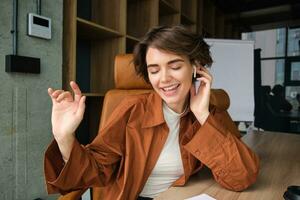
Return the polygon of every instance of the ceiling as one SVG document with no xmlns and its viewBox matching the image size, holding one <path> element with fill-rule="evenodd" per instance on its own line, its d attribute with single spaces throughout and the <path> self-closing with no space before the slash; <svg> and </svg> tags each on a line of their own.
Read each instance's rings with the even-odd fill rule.
<svg viewBox="0 0 300 200">
<path fill-rule="evenodd" d="M 242 31 L 248 31 L 264 29 L 274 28 L 286 26 L 300 26 L 300 0 L 213 0 L 216 6 L 226 14 L 227 20 L 231 20 L 235 26 L 239 28 Z"/>
</svg>

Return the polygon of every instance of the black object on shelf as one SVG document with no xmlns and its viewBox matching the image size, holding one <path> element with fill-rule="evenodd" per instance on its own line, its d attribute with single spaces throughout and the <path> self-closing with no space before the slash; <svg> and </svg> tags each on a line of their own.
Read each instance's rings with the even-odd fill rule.
<svg viewBox="0 0 300 200">
<path fill-rule="evenodd" d="M 40 58 L 36 58 L 24 56 L 14 55 L 6 55 L 6 66 L 5 71 L 8 72 L 13 72 L 30 73 L 39 74 L 40 72 Z"/>
<path fill-rule="evenodd" d="M 292 186 L 289 186 L 285 192 L 283 196 L 285 200 L 300 200 L 300 186 L 295 186 L 296 185 Z"/>
</svg>

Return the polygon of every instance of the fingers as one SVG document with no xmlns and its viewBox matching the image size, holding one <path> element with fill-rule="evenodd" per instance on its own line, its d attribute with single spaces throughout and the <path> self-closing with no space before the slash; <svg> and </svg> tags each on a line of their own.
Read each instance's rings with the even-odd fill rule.
<svg viewBox="0 0 300 200">
<path fill-rule="evenodd" d="M 86 96 L 82 96 L 79 101 L 78 110 L 77 108 L 76 115 L 81 118 L 82 118 L 85 110 L 85 104 Z"/>
<path fill-rule="evenodd" d="M 62 102 L 60 101 L 65 100 L 71 102 L 73 101 L 73 99 L 72 94 L 68 91 L 61 93 L 56 99 L 57 102 Z"/>
<path fill-rule="evenodd" d="M 200 69 L 197 69 L 197 74 L 201 75 L 200 76 L 200 77 L 204 77 L 208 79 L 208 81 L 209 79 L 211 83 L 213 79 L 211 74 L 210 73 L 205 67 L 201 67 Z"/>
<path fill-rule="evenodd" d="M 55 99 L 56 98 L 52 97 L 52 95 L 54 91 L 52 88 L 48 88 L 48 95 L 49 95 L 51 99 L 53 104 L 55 103 Z"/>
<path fill-rule="evenodd" d="M 54 91 L 52 88 L 48 88 L 48 95 L 49 95 L 51 99 L 53 99 L 52 95 Z"/>
<path fill-rule="evenodd" d="M 208 85 L 211 86 L 211 80 L 205 77 L 201 77 L 196 79 L 202 82 L 201 83 L 200 86 L 204 85 Z"/>
<path fill-rule="evenodd" d="M 55 90 L 55 91 L 51 88 L 49 88 L 48 91 L 48 93 L 51 98 L 53 103 L 57 103 L 63 101 L 61 100 L 73 101 L 73 99 L 72 95 L 69 91 L 59 90 Z"/>
<path fill-rule="evenodd" d="M 209 68 L 205 67 L 202 65 L 196 60 L 195 62 L 197 66 L 197 70 L 199 70 L 200 68 L 200 70 L 205 72 L 211 76 L 210 71 L 209 73 Z"/>
<path fill-rule="evenodd" d="M 190 93 L 191 97 L 195 96 L 196 95 L 196 91 L 195 86 L 196 85 L 192 84 L 190 89 Z"/>
<path fill-rule="evenodd" d="M 53 90 L 52 88 L 48 88 L 48 93 L 51 98 L 53 104 L 58 102 L 56 100 L 56 99 L 58 96 L 59 95 L 64 91 L 62 90 Z"/>
<path fill-rule="evenodd" d="M 48 93 L 51 98 L 54 104 L 55 103 L 63 101 L 61 100 L 73 101 L 73 99 L 72 95 L 69 91 L 59 90 L 53 90 L 52 88 L 48 88 Z M 73 80 L 72 82 L 71 80 L 70 85 L 74 93 L 74 97 L 75 101 L 79 102 L 82 96 L 81 91 L 78 86 Z"/>
<path fill-rule="evenodd" d="M 56 90 L 52 92 L 51 97 L 52 97 L 56 99 L 60 94 L 64 92 L 64 90 Z"/>
<path fill-rule="evenodd" d="M 78 85 L 73 81 L 72 82 L 71 80 L 70 85 L 74 93 L 74 97 L 75 101 L 79 102 L 81 98 L 82 94 L 81 95 L 81 91 Z"/>
<path fill-rule="evenodd" d="M 53 92 L 54 92 L 52 88 L 48 88 L 48 93 L 51 98 L 53 96 L 51 96 Z"/>
</svg>

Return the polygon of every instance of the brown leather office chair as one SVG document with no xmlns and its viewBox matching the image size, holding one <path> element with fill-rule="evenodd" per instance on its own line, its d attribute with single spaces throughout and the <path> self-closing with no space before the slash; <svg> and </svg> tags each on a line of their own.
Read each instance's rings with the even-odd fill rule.
<svg viewBox="0 0 300 200">
<path fill-rule="evenodd" d="M 99 127 L 100 129 L 106 122 L 112 112 L 121 101 L 129 95 L 145 93 L 151 91 L 152 88 L 150 84 L 148 84 L 140 77 L 136 76 L 132 58 L 133 58 L 132 54 L 124 54 L 116 56 L 114 70 L 115 88 L 107 92 L 104 99 L 101 116 L 101 119 Z M 210 105 L 216 106 L 222 110 L 227 110 L 230 104 L 229 97 L 225 91 L 221 89 L 211 89 Z M 75 200 L 79 199 L 86 189 L 84 190 L 71 192 L 67 194 L 60 197 L 59 200 Z M 100 200 L 105 199 L 101 195 L 101 188 L 95 186 L 92 191 L 93 200 Z"/>
</svg>

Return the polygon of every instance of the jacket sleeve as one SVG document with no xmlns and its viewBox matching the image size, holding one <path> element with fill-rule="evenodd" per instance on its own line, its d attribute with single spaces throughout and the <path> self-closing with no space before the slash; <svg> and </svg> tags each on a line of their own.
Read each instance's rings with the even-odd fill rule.
<svg viewBox="0 0 300 200">
<path fill-rule="evenodd" d="M 239 131 L 230 117 L 227 111 L 217 111 L 215 108 L 210 114 L 206 122 L 201 126 L 198 122 L 194 124 L 194 129 L 196 132 L 192 139 L 185 146 L 186 150 L 190 152 L 194 156 L 204 164 L 210 168 L 216 181 L 224 187 L 230 190 L 239 191 L 243 190 L 255 182 L 259 169 L 259 157 L 252 151 L 239 139 L 240 137 Z"/>
<path fill-rule="evenodd" d="M 123 105 L 119 106 L 112 114 L 105 127 L 99 131 L 97 136 L 92 143 L 86 146 L 81 146 L 77 140 L 74 142 L 68 162 L 64 163 L 57 144 L 55 140 L 51 143 L 46 151 L 44 161 L 44 168 L 46 184 L 48 193 L 59 193 L 64 194 L 76 190 L 81 190 L 93 186 L 105 186 L 113 179 L 118 171 L 118 169 L 123 160 L 124 144 L 126 125 L 132 109 L 123 103 Z"/>
</svg>

